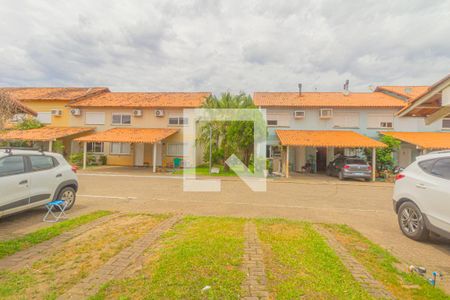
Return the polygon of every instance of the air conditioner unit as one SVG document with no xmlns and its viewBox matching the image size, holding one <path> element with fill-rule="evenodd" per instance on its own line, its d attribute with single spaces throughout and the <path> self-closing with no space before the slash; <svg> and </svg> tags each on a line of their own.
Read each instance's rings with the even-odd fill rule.
<svg viewBox="0 0 450 300">
<path fill-rule="evenodd" d="M 62 114 L 62 110 L 58 109 L 52 109 L 51 111 L 51 115 L 56 116 L 61 116 Z"/>
<path fill-rule="evenodd" d="M 77 108 L 73 109 L 70 110 L 70 111 L 73 116 L 80 116 L 81 114 L 81 110 Z"/>
<path fill-rule="evenodd" d="M 305 111 L 294 111 L 294 118 L 297 119 L 301 119 L 305 118 Z"/>
<path fill-rule="evenodd" d="M 331 109 L 320 109 L 320 118 L 323 119 L 327 119 L 332 118 L 333 114 L 333 110 Z"/>
<path fill-rule="evenodd" d="M 144 112 L 140 109 L 137 109 L 133 110 L 133 115 L 136 117 L 141 117 L 143 113 Z"/>
<path fill-rule="evenodd" d="M 155 110 L 155 116 L 158 117 L 163 117 L 164 115 L 164 110 Z"/>
</svg>

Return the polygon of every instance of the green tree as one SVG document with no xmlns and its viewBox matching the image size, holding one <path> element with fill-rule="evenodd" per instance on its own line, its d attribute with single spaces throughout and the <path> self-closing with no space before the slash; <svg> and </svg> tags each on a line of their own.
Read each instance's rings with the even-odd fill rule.
<svg viewBox="0 0 450 300">
<path fill-rule="evenodd" d="M 15 125 L 15 129 L 20 130 L 26 130 L 40 128 L 44 126 L 40 121 L 34 118 L 24 118 L 24 119 Z"/>
<path fill-rule="evenodd" d="M 380 140 L 383 143 L 387 145 L 387 147 L 385 148 L 380 148 L 376 150 L 377 158 L 377 168 L 382 171 L 385 170 L 392 170 L 394 163 L 393 152 L 399 149 L 400 147 L 401 142 L 393 137 L 387 135 L 383 135 Z"/>
<path fill-rule="evenodd" d="M 197 143 L 203 146 L 206 161 L 209 161 L 210 143 L 212 147 L 212 162 L 216 164 L 220 163 L 224 165 L 224 169 L 228 171 L 229 167 L 225 163 L 226 159 L 234 153 L 246 166 L 250 166 L 254 145 L 254 126 L 252 121 L 212 121 L 210 122 L 204 122 L 200 128 L 200 132 Z M 202 107 L 206 109 L 256 109 L 250 96 L 243 93 L 237 95 L 233 95 L 229 93 L 224 93 L 219 98 L 215 96 L 209 96 Z"/>
</svg>

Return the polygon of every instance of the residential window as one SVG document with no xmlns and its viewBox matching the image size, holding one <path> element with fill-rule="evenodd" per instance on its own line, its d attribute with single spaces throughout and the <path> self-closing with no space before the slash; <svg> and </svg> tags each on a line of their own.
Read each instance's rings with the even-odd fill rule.
<svg viewBox="0 0 450 300">
<path fill-rule="evenodd" d="M 115 125 L 130 125 L 131 123 L 131 114 L 125 114 L 117 113 L 113 113 L 112 116 L 112 124 Z"/>
<path fill-rule="evenodd" d="M 355 112 L 335 112 L 333 119 L 334 127 L 337 128 L 359 128 L 359 124 L 360 120 L 359 117 L 359 113 Z"/>
<path fill-rule="evenodd" d="M 442 120 L 442 128 L 448 130 L 450 130 L 450 118 L 446 118 Z"/>
<path fill-rule="evenodd" d="M 20 122 L 26 119 L 26 114 L 16 114 L 11 118 L 11 122 L 15 123 Z"/>
<path fill-rule="evenodd" d="M 266 157 L 269 158 L 277 158 L 281 157 L 281 151 L 280 146 L 268 145 L 266 147 Z"/>
<path fill-rule="evenodd" d="M 267 125 L 270 126 L 277 126 L 278 124 L 278 120 L 267 120 Z"/>
<path fill-rule="evenodd" d="M 328 119 L 333 117 L 333 109 L 329 109 L 327 108 L 325 109 L 320 109 L 319 113 L 319 117 L 322 119 Z"/>
<path fill-rule="evenodd" d="M 169 125 L 187 125 L 189 121 L 188 122 L 188 118 L 180 117 L 169 117 Z"/>
<path fill-rule="evenodd" d="M 368 117 L 368 128 L 376 129 L 379 128 L 388 129 L 393 128 L 393 115 L 389 114 L 369 114 Z"/>
<path fill-rule="evenodd" d="M 289 122 L 291 118 L 291 114 L 290 113 L 280 112 L 272 112 L 267 114 L 267 126 L 287 127 L 289 126 Z"/>
<path fill-rule="evenodd" d="M 100 142 L 89 142 L 91 143 L 87 143 L 87 152 L 94 153 L 103 153 L 104 151 L 104 143 Z"/>
<path fill-rule="evenodd" d="M 52 120 L 52 117 L 51 112 L 38 112 L 37 115 L 36 119 L 41 123 L 44 124 L 51 124 Z"/>
<path fill-rule="evenodd" d="M 85 115 L 85 124 L 90 125 L 104 125 L 105 123 L 105 113 L 103 112 L 86 112 Z"/>
<path fill-rule="evenodd" d="M 131 145 L 128 143 L 111 143 L 111 148 L 110 150 L 111 154 L 122 155 L 129 155 L 131 151 Z"/>
<path fill-rule="evenodd" d="M 170 144 L 171 143 L 167 144 L 167 155 L 170 156 L 183 156 L 183 148 L 184 144 L 180 143 L 176 143 Z"/>
</svg>

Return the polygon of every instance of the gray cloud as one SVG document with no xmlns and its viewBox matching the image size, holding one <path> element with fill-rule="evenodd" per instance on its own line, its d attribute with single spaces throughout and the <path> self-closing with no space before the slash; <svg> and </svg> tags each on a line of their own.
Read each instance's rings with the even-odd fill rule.
<svg viewBox="0 0 450 300">
<path fill-rule="evenodd" d="M 122 1 L 29 1 L 7 1 L 0 8 L 0 85 L 15 86 L 61 85 L 68 86 L 109 86 L 113 90 L 155 91 L 204 90 L 218 93 L 224 91 L 240 92 L 295 90 L 298 82 L 302 82 L 306 90 L 340 90 L 345 79 L 350 79 L 352 90 L 366 91 L 369 84 L 430 84 L 450 72 L 450 44 L 447 38 L 450 28 L 450 2 L 408 1 L 279 1 L 198 0 L 176 1 L 146 1 L 142 0 Z"/>
</svg>

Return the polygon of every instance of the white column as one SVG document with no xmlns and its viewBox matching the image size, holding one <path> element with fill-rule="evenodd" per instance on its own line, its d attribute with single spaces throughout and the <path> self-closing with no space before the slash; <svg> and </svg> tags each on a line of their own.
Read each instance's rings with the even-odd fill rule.
<svg viewBox="0 0 450 300">
<path fill-rule="evenodd" d="M 156 166 L 157 150 L 157 146 L 156 141 L 153 145 L 153 173 L 156 173 Z"/>
<path fill-rule="evenodd" d="M 372 181 L 375 181 L 376 179 L 376 148 L 373 148 L 372 151 Z"/>
<path fill-rule="evenodd" d="M 50 140 L 49 143 L 49 150 L 47 151 L 52 152 L 52 145 L 53 141 Z"/>
<path fill-rule="evenodd" d="M 286 178 L 289 178 L 289 146 L 286 146 Z"/>
<path fill-rule="evenodd" d="M 87 161 L 87 142 L 83 142 L 83 169 L 86 169 Z"/>
</svg>

